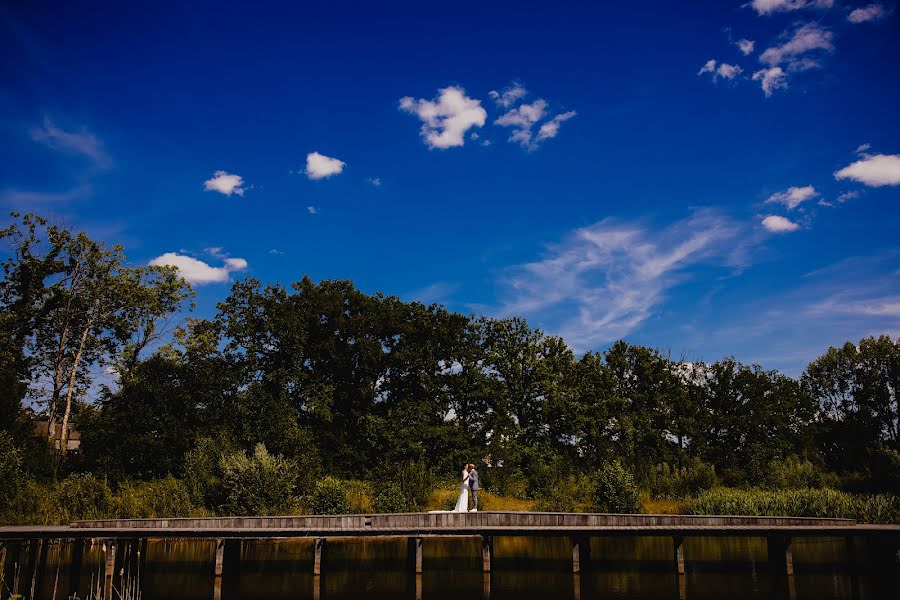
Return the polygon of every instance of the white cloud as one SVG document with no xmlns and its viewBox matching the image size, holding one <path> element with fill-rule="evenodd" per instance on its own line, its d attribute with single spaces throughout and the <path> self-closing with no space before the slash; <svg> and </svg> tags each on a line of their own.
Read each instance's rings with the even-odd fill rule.
<svg viewBox="0 0 900 600">
<path fill-rule="evenodd" d="M 286 253 L 285 252 L 281 250 L 276 248 L 273 248 L 268 251 L 268 254 L 273 255 L 283 255 Z"/>
<path fill-rule="evenodd" d="M 774 233 L 785 233 L 794 231 L 798 229 L 799 225 L 782 216 L 775 215 L 771 215 L 764 218 L 762 222 L 763 227 L 767 230 Z"/>
<path fill-rule="evenodd" d="M 416 100 L 408 96 L 401 99 L 399 103 L 399 109 L 415 115 L 422 121 L 421 134 L 429 147 L 442 149 L 464 145 L 466 132 L 473 127 L 482 127 L 485 123 L 487 115 L 479 100 L 467 97 L 463 88 L 454 85 L 438 90 L 438 96 L 432 101 L 421 99 Z"/>
<path fill-rule="evenodd" d="M 743 55 L 747 56 L 753 52 L 755 46 L 755 42 L 744 38 L 736 41 L 735 44 L 739 49 Z"/>
<path fill-rule="evenodd" d="M 316 180 L 330 177 L 341 173 L 346 165 L 346 163 L 338 159 L 326 156 L 315 151 L 307 154 L 305 173 L 309 179 Z"/>
<path fill-rule="evenodd" d="M 90 158 L 99 168 L 107 168 L 111 166 L 111 159 L 106 153 L 101 143 L 95 135 L 84 129 L 79 132 L 70 132 L 57 127 L 50 118 L 45 116 L 42 127 L 32 129 L 30 133 L 32 140 L 40 142 L 52 149 L 72 154 L 78 154 Z"/>
<path fill-rule="evenodd" d="M 538 99 L 529 104 L 523 104 L 510 110 L 496 119 L 493 124 L 505 127 L 511 127 L 513 131 L 509 138 L 509 141 L 519 143 L 525 147 L 529 147 L 532 141 L 532 126 L 546 115 L 547 102 L 542 99 Z"/>
<path fill-rule="evenodd" d="M 854 151 L 858 154 L 861 154 L 866 152 L 871 149 L 871 144 L 869 143 L 864 143 L 857 147 L 858 148 Z"/>
<path fill-rule="evenodd" d="M 733 266 L 741 245 L 739 226 L 712 211 L 703 210 L 660 230 L 651 230 L 640 224 L 621 223 L 608 219 L 572 232 L 559 243 L 550 247 L 543 259 L 513 267 L 503 281 L 501 314 L 527 316 L 559 334 L 578 351 L 623 337 L 657 312 L 668 291 L 686 279 L 688 268 L 701 263 Z"/>
<path fill-rule="evenodd" d="M 319 210 L 316 206 L 311 205 L 306 207 L 309 214 L 318 214 Z"/>
<path fill-rule="evenodd" d="M 750 4 L 755 11 L 761 15 L 769 15 L 778 12 L 786 12 L 793 11 L 805 8 L 814 8 L 827 9 L 833 6 L 833 0 L 752 0 Z"/>
<path fill-rule="evenodd" d="M 752 80 L 761 82 L 761 87 L 766 97 L 771 97 L 775 90 L 788 88 L 787 78 L 782 68 L 778 66 L 761 70 L 753 73 Z"/>
<path fill-rule="evenodd" d="M 215 267 L 195 258 L 173 252 L 168 252 L 150 261 L 149 266 L 174 266 L 178 268 L 179 274 L 192 284 L 201 285 L 209 283 L 222 283 L 228 281 L 232 272 L 245 270 L 248 266 L 247 260 L 240 258 L 225 258 L 223 267 Z"/>
<path fill-rule="evenodd" d="M 709 72 L 712 76 L 713 80 L 720 78 L 728 79 L 732 79 L 743 71 L 740 66 L 723 63 L 718 64 L 715 60 L 711 59 L 705 63 L 698 72 L 698 76 Z"/>
<path fill-rule="evenodd" d="M 504 108 L 508 108 L 523 98 L 528 94 L 527 90 L 519 84 L 514 83 L 505 88 L 500 92 L 493 90 L 489 92 L 489 96 L 494 100 L 496 104 Z"/>
<path fill-rule="evenodd" d="M 814 198 L 818 193 L 812 185 L 800 187 L 791 187 L 787 190 L 772 194 L 766 201 L 766 203 L 779 203 L 783 204 L 789 209 L 793 209 L 803 202 Z"/>
<path fill-rule="evenodd" d="M 574 111 L 569 111 L 556 115 L 550 120 L 541 125 L 535 141 L 538 142 L 555 137 L 558 133 L 559 128 L 562 123 L 574 117 L 577 113 Z"/>
<path fill-rule="evenodd" d="M 860 192 L 854 190 L 843 192 L 837 196 L 837 200 L 839 203 L 843 203 L 849 200 L 855 199 L 860 196 Z"/>
<path fill-rule="evenodd" d="M 884 6 L 874 3 L 867 6 L 855 9 L 849 13 L 848 18 L 849 22 L 856 24 L 878 20 L 883 18 L 887 15 L 887 11 Z"/>
<path fill-rule="evenodd" d="M 369 183 L 374 187 L 379 187 L 383 184 L 382 183 L 381 179 L 377 177 L 373 178 L 368 178 L 367 181 Z"/>
<path fill-rule="evenodd" d="M 888 155 L 879 154 L 875 155 L 866 155 L 861 159 L 834 173 L 835 178 L 839 180 L 848 179 L 860 182 L 872 187 L 900 185 L 900 155 Z"/>
<path fill-rule="evenodd" d="M 810 312 L 817 314 L 825 314 L 829 315 L 840 314 L 856 316 L 900 318 L 900 295 L 893 295 L 860 299 L 850 299 L 847 294 L 838 294 L 810 307 Z"/>
<path fill-rule="evenodd" d="M 797 27 L 792 34 L 781 45 L 773 46 L 765 50 L 760 56 L 760 61 L 772 67 L 781 64 L 786 63 L 791 70 L 806 70 L 820 65 L 816 61 L 802 58 L 804 54 L 816 51 L 830 52 L 834 50 L 833 41 L 833 34 L 830 30 L 815 23 L 807 23 Z"/>
<path fill-rule="evenodd" d="M 230 174 L 223 170 L 219 170 L 214 173 L 213 177 L 204 182 L 204 191 L 215 191 L 228 196 L 235 194 L 243 196 L 245 191 L 243 178 L 240 175 Z"/>
</svg>

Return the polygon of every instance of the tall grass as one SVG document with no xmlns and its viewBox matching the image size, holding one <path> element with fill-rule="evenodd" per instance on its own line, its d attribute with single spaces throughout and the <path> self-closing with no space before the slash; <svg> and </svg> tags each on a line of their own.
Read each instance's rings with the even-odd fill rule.
<svg viewBox="0 0 900 600">
<path fill-rule="evenodd" d="M 900 524 L 900 497 L 889 495 L 857 495 L 826 488 L 820 489 L 788 489 L 776 490 L 716 488 L 701 495 L 687 504 L 685 512 L 689 514 L 708 515 L 740 515 L 850 518 L 860 522 Z"/>
</svg>

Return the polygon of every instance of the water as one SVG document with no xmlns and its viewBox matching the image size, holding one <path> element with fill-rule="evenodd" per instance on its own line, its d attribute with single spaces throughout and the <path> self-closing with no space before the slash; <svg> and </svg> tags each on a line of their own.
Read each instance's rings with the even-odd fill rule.
<svg viewBox="0 0 900 600">
<path fill-rule="evenodd" d="M 857 599 L 900 598 L 900 567 L 890 561 L 889 550 L 873 548 L 859 540 L 856 549 L 859 568 L 851 569 L 843 538 L 796 538 L 793 548 L 795 577 L 779 576 L 768 565 L 764 538 L 689 538 L 685 541 L 686 575 L 680 578 L 674 572 L 671 538 L 592 538 L 589 561 L 583 561 L 581 575 L 572 575 L 570 540 L 563 538 L 495 538 L 491 576 L 481 573 L 481 543 L 479 538 L 425 538 L 423 549 L 424 574 L 417 578 L 409 561 L 405 538 L 329 539 L 325 548 L 321 577 L 312 577 L 313 540 L 264 540 L 243 542 L 238 566 L 226 563 L 219 590 L 221 600 L 290 599 L 395 599 L 452 600 L 489 598 L 493 600 L 614 598 L 619 599 Z M 213 600 L 216 592 L 213 541 L 149 541 L 140 584 L 142 600 Z M 44 571 L 36 580 L 36 599 L 66 598 L 74 586 L 82 599 L 102 580 L 104 551 L 100 544 L 85 547 L 77 583 L 70 568 L 73 545 L 64 541 L 49 545 Z M 5 581 L 0 598 L 8 598 L 13 584 L 12 558 L 7 558 Z M 19 577 L 19 592 L 30 584 L 32 573 L 27 563 Z M 875 558 L 885 559 L 876 566 Z"/>
</svg>

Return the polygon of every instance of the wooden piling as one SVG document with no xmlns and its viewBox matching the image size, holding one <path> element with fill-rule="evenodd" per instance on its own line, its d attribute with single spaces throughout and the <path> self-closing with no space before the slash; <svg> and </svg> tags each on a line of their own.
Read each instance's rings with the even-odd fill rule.
<svg viewBox="0 0 900 600">
<path fill-rule="evenodd" d="M 325 542 L 325 538 L 315 538 L 315 547 L 314 568 L 313 572 L 314 576 L 321 576 L 321 568 L 322 554 Z"/>
<path fill-rule="evenodd" d="M 415 573 L 420 576 L 423 572 L 423 538 L 417 537 L 415 540 Z"/>
<path fill-rule="evenodd" d="M 80 580 L 83 557 L 84 545 L 85 541 L 81 538 L 76 538 L 72 540 L 73 547 L 72 550 L 72 556 L 69 569 L 69 588 L 68 593 L 69 597 L 78 595 L 80 591 Z"/>
<path fill-rule="evenodd" d="M 489 536 L 482 536 L 482 565 L 484 573 L 491 573 L 491 566 L 493 551 L 493 539 Z"/>
<path fill-rule="evenodd" d="M 676 536 L 677 537 L 673 537 L 674 549 L 674 560 L 677 575 L 685 575 L 684 538 Z"/>
<path fill-rule="evenodd" d="M 768 558 L 771 568 L 780 574 L 793 575 L 794 571 L 792 555 L 792 538 L 789 536 L 771 536 L 767 538 L 767 548 Z"/>
<path fill-rule="evenodd" d="M 112 540 L 108 540 L 106 546 L 106 555 L 104 575 L 104 592 L 103 596 L 104 600 L 109 600 L 113 598 L 113 582 L 115 570 L 116 556 L 116 545 Z"/>
<path fill-rule="evenodd" d="M 581 543 L 579 538 L 572 538 L 571 542 L 572 550 L 572 570 L 573 574 L 579 574 L 581 570 L 580 565 Z"/>
<path fill-rule="evenodd" d="M 215 559 L 214 574 L 217 578 L 222 576 L 223 572 L 224 559 L 225 541 L 222 537 L 215 540 Z"/>
</svg>

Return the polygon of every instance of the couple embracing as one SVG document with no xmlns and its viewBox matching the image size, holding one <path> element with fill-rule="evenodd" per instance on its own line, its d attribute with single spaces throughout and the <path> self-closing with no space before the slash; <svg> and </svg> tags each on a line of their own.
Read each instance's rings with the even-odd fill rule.
<svg viewBox="0 0 900 600">
<path fill-rule="evenodd" d="M 469 512 L 468 505 L 468 501 L 470 490 L 473 500 L 473 507 L 472 511 L 478 511 L 478 505 L 479 476 L 473 464 L 467 464 L 463 469 L 461 475 L 461 486 L 460 493 L 453 512 Z"/>
</svg>

